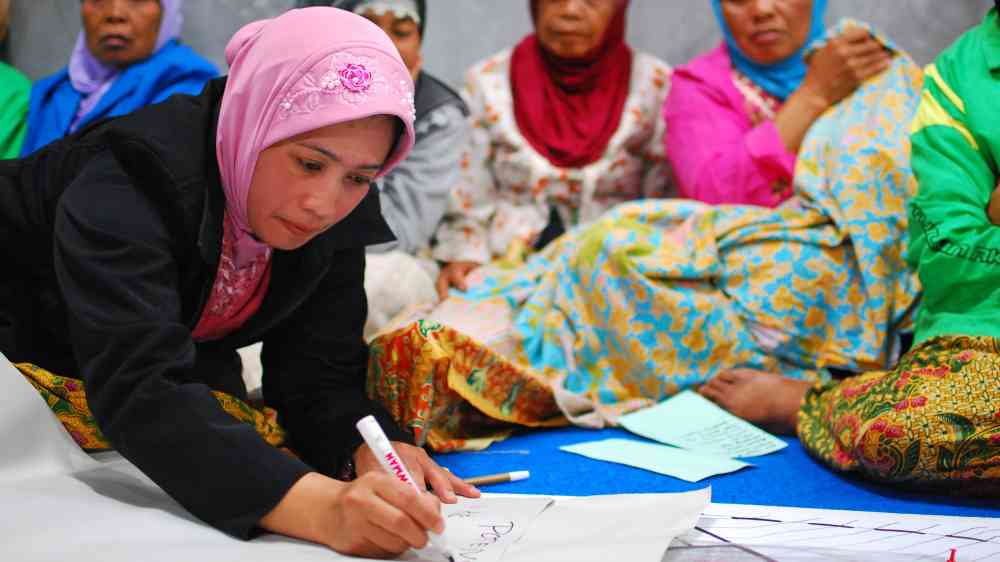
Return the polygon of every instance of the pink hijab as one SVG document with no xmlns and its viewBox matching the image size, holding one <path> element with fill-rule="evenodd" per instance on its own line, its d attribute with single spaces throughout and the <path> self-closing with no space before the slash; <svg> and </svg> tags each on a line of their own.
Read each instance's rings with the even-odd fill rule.
<svg viewBox="0 0 1000 562">
<path fill-rule="evenodd" d="M 216 144 L 217 158 L 226 199 L 227 212 L 236 226 L 236 267 L 243 267 L 270 250 L 267 246 L 253 237 L 248 221 L 247 204 L 250 186 L 257 160 L 261 151 L 281 141 L 318 128 L 381 114 L 397 116 L 404 125 L 404 131 L 379 174 L 385 175 L 408 154 L 414 143 L 414 87 L 409 73 L 393 43 L 377 26 L 361 16 L 332 7 L 312 7 L 287 12 L 278 17 L 249 24 L 236 33 L 227 46 L 226 55 L 230 70 L 221 105 Z"/>
</svg>

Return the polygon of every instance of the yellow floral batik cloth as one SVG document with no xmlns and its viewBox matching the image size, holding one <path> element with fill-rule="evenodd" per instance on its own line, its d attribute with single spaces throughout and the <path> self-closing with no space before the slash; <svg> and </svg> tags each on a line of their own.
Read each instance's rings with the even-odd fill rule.
<svg viewBox="0 0 1000 562">
<path fill-rule="evenodd" d="M 702 384 L 724 369 L 743 367 L 779 372 L 805 380 L 824 381 L 827 366 L 858 372 L 889 368 L 898 358 L 898 334 L 909 330 L 920 285 L 903 260 L 907 230 L 906 205 L 917 189 L 910 167 L 909 124 L 918 104 L 924 76 L 906 55 L 898 55 L 890 69 L 866 84 L 815 122 L 800 151 L 795 177 L 795 196 L 779 209 L 744 206 L 712 206 L 686 200 L 654 200 L 622 204 L 592 223 L 574 229 L 519 265 L 516 247 L 507 258 L 478 270 L 468 292 L 455 294 L 430 312 L 409 317 L 426 323 L 408 323 L 373 340 L 368 389 L 405 423 L 440 451 L 504 437 L 512 423 L 527 425 L 551 422 L 560 414 L 573 424 L 595 427 L 615 424 L 619 414 L 661 401 L 681 390 Z M 479 361 L 449 361 L 447 354 L 459 340 L 463 354 Z M 500 356 L 505 359 L 503 378 L 492 384 Z M 466 376 L 485 381 L 482 385 L 454 386 Z M 507 429 L 482 422 L 485 415 Z M 521 393 L 547 385 L 548 392 Z"/>
<path fill-rule="evenodd" d="M 473 450 L 483 449 L 493 442 L 507 437 L 519 426 L 538 427 L 566 425 L 548 381 L 541 375 L 512 362 L 491 349 L 456 331 L 433 321 L 421 320 L 381 337 L 376 338 L 371 347 L 368 382 L 368 394 L 380 398 L 403 428 L 412 432 L 418 445 L 428 445 L 436 451 Z"/>
<path fill-rule="evenodd" d="M 14 365 L 38 391 L 68 432 L 80 447 L 91 452 L 109 450 L 113 448 L 100 430 L 87 402 L 83 383 L 80 379 L 58 376 L 32 364 L 22 363 Z M 278 424 L 276 411 L 269 408 L 258 409 L 230 395 L 215 391 L 214 395 L 224 410 L 238 420 L 254 426 L 260 436 L 270 445 L 281 448 L 286 444 L 286 431 Z"/>
<path fill-rule="evenodd" d="M 894 483 L 968 490 L 968 482 L 977 481 L 974 493 L 1000 493 L 1000 340 L 989 337 L 936 337 L 920 344 L 904 356 L 895 370 L 870 372 L 841 382 L 819 385 L 808 393 L 799 414 L 798 432 L 801 442 L 811 453 L 836 470 L 858 472 L 874 480 Z"/>
</svg>

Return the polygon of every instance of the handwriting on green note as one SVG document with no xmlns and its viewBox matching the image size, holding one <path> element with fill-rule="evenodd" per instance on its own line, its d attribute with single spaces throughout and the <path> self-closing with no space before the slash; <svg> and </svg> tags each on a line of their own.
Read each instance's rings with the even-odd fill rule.
<svg viewBox="0 0 1000 562">
<path fill-rule="evenodd" d="M 727 412 L 693 391 L 685 391 L 655 406 L 621 417 L 620 422 L 623 427 L 632 432 L 656 441 L 699 452 L 735 458 L 759 456 L 775 452 L 787 446 L 782 440 Z"/>
</svg>

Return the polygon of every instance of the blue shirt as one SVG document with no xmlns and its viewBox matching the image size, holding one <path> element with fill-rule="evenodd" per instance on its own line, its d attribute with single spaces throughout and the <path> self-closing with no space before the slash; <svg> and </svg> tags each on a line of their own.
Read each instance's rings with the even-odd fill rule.
<svg viewBox="0 0 1000 562">
<path fill-rule="evenodd" d="M 95 107 L 79 121 L 79 128 L 102 118 L 124 115 L 144 106 L 160 102 L 177 93 L 198 94 L 207 81 L 219 75 L 216 67 L 193 50 L 175 40 L 169 42 L 150 58 L 127 67 L 120 75 Z M 83 97 L 72 85 L 67 67 L 58 72 L 33 84 L 29 106 L 27 133 L 20 153 L 25 156 L 68 134 Z"/>
</svg>

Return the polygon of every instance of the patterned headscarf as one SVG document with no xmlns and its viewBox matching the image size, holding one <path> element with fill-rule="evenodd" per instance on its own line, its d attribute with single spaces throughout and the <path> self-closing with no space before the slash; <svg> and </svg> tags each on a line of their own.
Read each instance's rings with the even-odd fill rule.
<svg viewBox="0 0 1000 562">
<path fill-rule="evenodd" d="M 408 154 L 414 142 L 414 92 L 412 80 L 393 43 L 378 27 L 366 19 L 349 12 L 325 7 L 315 7 L 289 11 L 275 18 L 251 23 L 236 33 L 225 51 L 230 70 L 222 102 L 217 132 L 217 158 L 227 202 L 226 207 L 237 228 L 237 264 L 248 263 L 269 249 L 252 236 L 248 218 L 247 203 L 254 170 L 261 151 L 281 141 L 315 129 L 376 115 L 397 116 L 404 126 L 404 132 L 378 176 L 384 175 Z"/>
</svg>

